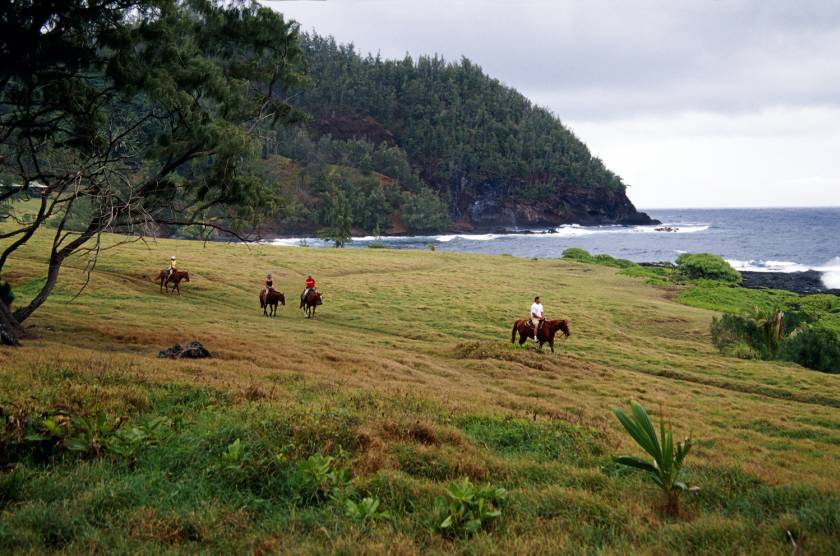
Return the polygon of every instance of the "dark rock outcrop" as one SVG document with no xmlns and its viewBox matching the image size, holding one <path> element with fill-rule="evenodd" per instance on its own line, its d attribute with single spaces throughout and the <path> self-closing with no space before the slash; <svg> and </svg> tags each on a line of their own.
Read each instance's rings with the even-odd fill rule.
<svg viewBox="0 0 840 556">
<path fill-rule="evenodd" d="M 184 347 L 180 346 L 180 344 L 176 344 L 172 347 L 168 349 L 160 351 L 158 355 L 159 358 L 170 358 L 175 359 L 186 358 L 195 359 L 212 357 L 209 351 L 199 342 L 193 341 L 188 344 Z"/>
<path fill-rule="evenodd" d="M 574 187 L 558 184 L 553 192 L 536 199 L 517 194 L 516 188 L 510 189 L 500 184 L 487 183 L 474 188 L 465 188 L 460 183 L 457 188 L 449 190 L 450 212 L 459 230 L 492 231 L 503 229 L 554 227 L 565 224 L 596 225 L 654 225 L 660 222 L 637 210 L 621 188 L 594 188 Z M 474 193 L 460 194 L 465 189 Z"/>
<path fill-rule="evenodd" d="M 776 272 L 758 272 L 742 271 L 743 286 L 753 288 L 771 288 L 807 294 L 822 293 L 829 293 L 840 295 L 840 290 L 826 288 L 822 281 L 820 272 L 811 270 L 803 272 L 780 273 Z"/>
</svg>

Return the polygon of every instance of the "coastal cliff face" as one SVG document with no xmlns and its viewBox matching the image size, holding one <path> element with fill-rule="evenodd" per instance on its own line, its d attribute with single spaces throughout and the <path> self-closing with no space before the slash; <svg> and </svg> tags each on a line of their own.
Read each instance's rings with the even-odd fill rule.
<svg viewBox="0 0 840 556">
<path fill-rule="evenodd" d="M 458 200 L 450 205 L 450 212 L 454 222 L 453 231 L 501 231 L 515 229 L 531 229 L 572 224 L 592 226 L 603 225 L 644 225 L 659 224 L 658 220 L 651 219 L 647 214 L 638 211 L 627 196 L 624 190 L 609 188 L 581 188 L 558 183 L 552 191 L 539 198 L 500 194 L 501 188 L 487 185 L 475 189 L 476 193 Z"/>
</svg>

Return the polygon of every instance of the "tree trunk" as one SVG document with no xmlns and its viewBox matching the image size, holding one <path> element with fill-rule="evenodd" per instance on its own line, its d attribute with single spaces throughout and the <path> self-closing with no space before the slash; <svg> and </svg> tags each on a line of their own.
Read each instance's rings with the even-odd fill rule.
<svg viewBox="0 0 840 556">
<path fill-rule="evenodd" d="M 0 301 L 0 344 L 4 345 L 19 346 L 19 340 L 23 334 L 23 330 L 19 323 L 14 317 L 9 307 L 4 302 Z"/>
<path fill-rule="evenodd" d="M 13 317 L 19 323 L 23 323 L 36 310 L 45 302 L 51 293 L 57 281 L 63 260 L 63 257 L 54 255 L 51 259 L 48 270 L 47 281 L 33 300 L 25 307 L 21 308 L 14 312 Z"/>
</svg>

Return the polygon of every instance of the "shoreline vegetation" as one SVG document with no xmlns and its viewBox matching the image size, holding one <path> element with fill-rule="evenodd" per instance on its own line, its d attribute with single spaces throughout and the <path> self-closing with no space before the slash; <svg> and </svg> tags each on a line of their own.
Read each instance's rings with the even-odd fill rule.
<svg viewBox="0 0 840 556">
<path fill-rule="evenodd" d="M 722 258 L 708 253 L 679 255 L 675 263 L 640 264 L 624 259 L 616 259 L 608 255 L 592 255 L 582 249 L 570 248 L 563 252 L 564 259 L 619 268 L 622 274 L 642 278 L 648 283 L 660 287 L 675 286 L 683 289 L 677 299 L 681 303 L 722 312 L 723 316 L 713 318 L 710 329 L 713 344 L 724 354 L 744 359 L 779 359 L 796 362 L 808 368 L 833 373 L 840 373 L 840 297 L 831 293 L 802 293 L 759 286 L 745 286 L 742 274 L 734 269 Z"/>
<path fill-rule="evenodd" d="M 791 550 L 791 538 L 811 553 L 829 553 L 840 541 L 840 501 L 835 462 L 840 458 L 839 375 L 815 372 L 787 362 L 731 357 L 712 346 L 709 323 L 721 308 L 756 303 L 749 295 L 786 296 L 700 279 L 694 286 L 667 279 L 662 271 L 599 256 L 595 263 L 428 251 L 311 249 L 234 245 L 163 239 L 114 247 L 93 272 L 86 293 L 70 302 L 85 278 L 83 260 L 68 263 L 54 297 L 28 322 L 32 336 L 19 349 L 0 348 L 0 405 L 4 422 L 0 485 L 0 548 L 11 553 L 42 550 L 80 553 L 92 550 L 191 553 L 199 551 L 404 554 L 576 552 L 583 548 L 612 552 L 775 553 Z M 690 435 L 692 448 L 678 479 L 690 486 L 677 506 L 666 505 L 649 474 L 616 463 L 642 454 L 610 411 L 639 400 L 657 424 L 663 417 L 677 442 Z M 510 323 L 524 314 L 536 287 L 550 315 L 570 319 L 572 334 L 553 355 L 509 344 Z M 271 269 L 280 288 L 293 297 L 307 273 L 315 273 L 326 299 L 315 320 L 304 319 L 295 306 L 281 307 L 275 319 L 263 317 L 257 301 L 260 278 Z M 21 303 L 37 291 L 49 235 L 40 232 L 15 258 L 14 291 Z M 178 297 L 161 294 L 148 277 L 174 253 L 193 278 Z M 159 348 L 199 340 L 214 357 L 187 361 L 158 359 Z M 119 242 L 118 236 L 104 236 L 105 247 Z"/>
</svg>

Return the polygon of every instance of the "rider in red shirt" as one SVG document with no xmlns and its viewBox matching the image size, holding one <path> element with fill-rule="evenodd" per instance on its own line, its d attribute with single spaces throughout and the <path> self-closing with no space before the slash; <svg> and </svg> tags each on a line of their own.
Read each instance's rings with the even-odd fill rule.
<svg viewBox="0 0 840 556">
<path fill-rule="evenodd" d="M 306 278 L 305 285 L 307 289 L 315 289 L 315 285 L 316 285 L 315 281 L 311 275 L 310 275 Z"/>
</svg>

